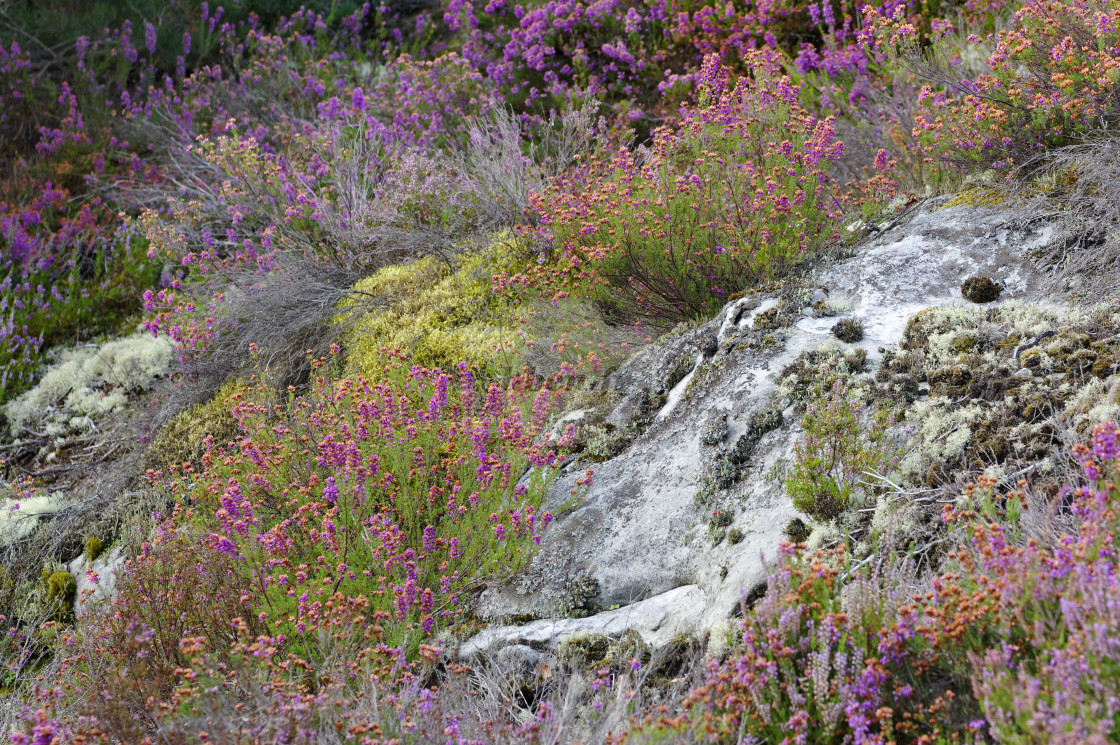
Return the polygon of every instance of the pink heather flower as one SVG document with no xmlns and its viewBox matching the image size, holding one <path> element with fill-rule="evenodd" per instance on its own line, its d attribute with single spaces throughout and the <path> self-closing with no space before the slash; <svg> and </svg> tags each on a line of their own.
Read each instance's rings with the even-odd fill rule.
<svg viewBox="0 0 1120 745">
<path fill-rule="evenodd" d="M 874 163 L 874 168 L 877 172 L 881 173 L 887 170 L 888 166 L 888 155 L 885 149 L 880 149 L 877 154 Z"/>
<path fill-rule="evenodd" d="M 156 50 L 156 45 L 157 39 L 156 28 L 149 22 L 145 22 L 145 44 L 149 54 L 154 54 Z"/>
<path fill-rule="evenodd" d="M 1092 438 L 1092 447 L 1093 453 L 1097 460 L 1109 463 L 1114 462 L 1120 453 L 1120 445 L 1117 438 L 1117 428 L 1115 422 L 1106 422 L 1095 426 Z"/>
</svg>

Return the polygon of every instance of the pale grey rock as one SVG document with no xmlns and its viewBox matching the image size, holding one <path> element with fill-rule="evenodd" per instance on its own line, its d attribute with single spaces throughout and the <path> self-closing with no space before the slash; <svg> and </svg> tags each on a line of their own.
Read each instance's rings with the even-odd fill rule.
<svg viewBox="0 0 1120 745">
<path fill-rule="evenodd" d="M 728 304 L 714 320 L 637 353 L 605 382 L 614 403 L 604 420 L 623 428 L 639 419 L 652 394 L 662 406 L 620 454 L 603 463 L 569 463 L 550 488 L 544 508 L 559 514 L 527 569 L 512 582 L 489 587 L 478 600 L 476 612 L 496 625 L 524 615 L 545 619 L 521 626 L 490 628 L 468 642 L 464 650 L 495 649 L 507 644 L 550 645 L 565 634 L 588 630 L 615 636 L 633 628 L 652 642 L 689 630 L 702 634 L 725 623 L 746 593 L 764 581 L 766 561 L 774 557 L 785 527 L 798 514 L 774 474 L 789 462 L 799 429 L 787 410 L 783 426 L 764 435 L 743 466 L 744 477 L 715 496 L 720 509 L 730 512 L 744 539 L 735 545 L 708 537 L 712 506 L 699 507 L 694 500 L 715 458 L 744 433 L 756 411 L 790 404 L 776 400 L 780 371 L 806 350 L 839 343 L 829 333 L 837 318 L 796 317 L 793 327 L 763 333 L 753 328 L 754 318 L 778 304 L 778 297 L 751 295 Z M 988 273 L 1006 288 L 995 306 L 1013 299 L 1057 304 L 1042 292 L 1043 280 L 1028 258 L 1053 238 L 1050 228 L 1021 233 L 1005 228 L 999 212 L 962 206 L 945 209 L 927 203 L 906 223 L 866 241 L 849 257 L 821 268 L 816 281 L 833 303 L 861 321 L 866 336 L 853 346 L 865 349 L 872 365 L 901 340 L 908 318 L 929 307 L 966 304 L 959 289 L 965 277 Z M 591 578 L 599 588 L 590 610 L 626 606 L 581 619 L 556 619 L 566 608 L 574 578 Z M 726 415 L 727 430 L 719 448 L 702 445 L 711 417 Z M 692 370 L 669 390 L 665 378 L 684 356 L 692 357 Z M 594 484 L 584 489 L 575 483 L 591 467 Z"/>
<path fill-rule="evenodd" d="M 501 661 L 507 648 L 555 651 L 563 640 L 571 635 L 591 633 L 617 638 L 628 631 L 636 631 L 645 642 L 655 647 L 664 646 L 678 636 L 694 632 L 707 602 L 702 590 L 693 585 L 676 588 L 659 596 L 635 603 L 629 606 L 583 618 L 551 619 L 537 621 L 522 625 L 491 627 L 479 633 L 460 647 L 460 657 L 467 659 L 483 654 L 496 654 Z M 518 651 L 516 655 L 529 660 L 526 652 Z"/>
<path fill-rule="evenodd" d="M 78 617 L 86 615 L 98 604 L 111 600 L 114 595 L 118 575 L 126 560 L 123 545 L 117 544 L 90 564 L 83 554 L 69 563 L 68 571 L 76 580 L 77 589 L 75 597 L 75 612 Z"/>
</svg>

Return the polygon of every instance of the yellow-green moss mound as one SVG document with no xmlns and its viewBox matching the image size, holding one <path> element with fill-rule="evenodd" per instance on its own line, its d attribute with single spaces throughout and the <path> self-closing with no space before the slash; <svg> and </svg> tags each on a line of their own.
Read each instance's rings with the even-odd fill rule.
<svg viewBox="0 0 1120 745">
<path fill-rule="evenodd" d="M 238 423 L 233 414 L 235 402 L 233 397 L 246 389 L 241 381 L 231 381 L 222 386 L 209 402 L 195 406 L 178 414 L 156 435 L 148 455 L 150 463 L 156 468 L 164 469 L 170 466 L 178 466 L 189 461 L 197 466 L 206 449 L 206 439 L 210 437 L 214 444 L 220 446 L 234 440 L 238 433 Z"/>
<path fill-rule="evenodd" d="M 488 250 L 456 258 L 453 267 L 436 258 L 426 258 L 407 265 L 386 267 L 358 283 L 354 290 L 388 301 L 388 307 L 372 311 L 361 317 L 347 333 L 348 373 L 374 378 L 383 365 L 380 349 L 399 349 L 407 353 L 411 362 L 427 367 L 451 368 L 463 360 L 485 374 L 500 376 L 519 369 L 523 363 L 522 320 L 506 302 L 492 292 L 492 275 L 515 267 L 517 260 L 511 240 L 496 241 Z"/>
</svg>

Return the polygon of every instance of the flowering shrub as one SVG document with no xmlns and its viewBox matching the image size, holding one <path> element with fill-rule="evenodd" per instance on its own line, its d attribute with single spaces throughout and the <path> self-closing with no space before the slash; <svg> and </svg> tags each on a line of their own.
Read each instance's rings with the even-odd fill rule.
<svg viewBox="0 0 1120 745">
<path fill-rule="evenodd" d="M 0 202 L 0 404 L 30 387 L 47 350 L 58 342 L 91 336 L 101 330 L 114 330 L 123 318 L 139 309 L 139 293 L 154 282 L 159 268 L 146 260 L 142 242 L 128 235 L 114 236 L 107 211 L 98 199 L 88 202 L 72 215 L 67 206 L 68 193 L 47 183 L 31 203 L 21 206 Z"/>
<path fill-rule="evenodd" d="M 550 446 L 533 443 L 559 399 L 559 391 L 547 385 L 538 389 L 530 376 L 515 376 L 508 389 L 479 390 L 465 364 L 455 376 L 406 364 L 390 356 L 378 383 L 345 379 L 333 382 L 320 378 L 313 393 L 282 405 L 241 399 L 235 410 L 243 433 L 231 453 L 216 448 L 203 457 L 199 475 L 187 463 L 186 474 L 170 481 L 172 492 L 191 503 L 199 525 L 211 532 L 198 549 L 228 555 L 240 562 L 253 589 L 253 608 L 270 632 L 294 641 L 311 638 L 325 604 L 364 604 L 382 620 L 388 642 L 412 646 L 461 617 L 460 598 L 479 577 L 504 574 L 516 568 L 551 516 L 536 514 L 548 468 L 556 457 Z M 519 484 L 522 473 L 530 466 L 547 469 Z"/>
<path fill-rule="evenodd" d="M 329 726 L 334 720 L 369 728 L 380 715 L 363 706 L 337 709 L 338 696 L 389 697 L 431 697 L 412 661 L 438 658 L 437 634 L 464 620 L 465 597 L 483 581 L 518 569 L 552 517 L 537 511 L 557 453 L 572 434 L 553 444 L 540 434 L 559 401 L 557 383 L 538 384 L 530 375 L 515 376 L 507 387 L 480 387 L 465 364 L 453 375 L 408 365 L 398 354 L 388 354 L 378 383 L 320 378 L 308 395 L 277 402 L 263 380 L 253 393 L 233 393 L 241 436 L 227 448 L 210 443 L 197 471 L 191 462 L 149 475 L 176 499 L 176 507 L 123 570 L 117 598 L 64 645 L 73 665 L 96 682 L 92 688 L 56 694 L 87 714 L 80 722 L 57 723 L 74 735 L 134 737 L 142 725 L 130 712 L 148 708 L 171 731 L 189 725 L 206 695 L 262 696 L 260 727 Z M 281 706 L 311 680 L 319 688 L 310 701 L 336 702 L 325 709 Z M 228 711 L 218 707 L 217 719 L 228 719 Z"/>
<path fill-rule="evenodd" d="M 778 280 L 829 244 L 864 190 L 866 219 L 893 193 L 892 157 L 943 156 L 967 165 L 1020 165 L 1035 153 L 1114 128 L 1117 48 L 1115 0 L 1017 2 L 1011 26 L 994 31 L 1002 2 L 713 4 L 698 0 L 450 0 L 413 16 L 384 5 L 262 21 L 249 13 L 178 3 L 160 23 L 135 19 L 55 48 L 50 60 L 5 36 L 0 53 L 0 402 L 32 384 L 50 345 L 117 328 L 144 300 L 148 330 L 168 333 L 184 361 L 197 351 L 252 357 L 257 346 L 347 343 L 347 367 L 309 355 L 304 368 L 266 350 L 271 375 L 249 381 L 250 365 L 230 365 L 221 399 L 164 429 L 152 481 L 169 502 L 119 578 L 117 601 L 83 619 L 68 613 L 80 580 L 53 566 L 38 591 L 53 601 L 45 628 L 19 616 L 4 647 L 10 681 L 50 663 L 19 742 L 237 742 L 552 741 L 575 729 L 532 690 L 510 692 L 489 717 L 463 714 L 481 679 L 444 655 L 444 635 L 473 630 L 466 598 L 521 566 L 550 517 L 539 507 L 560 447 L 543 433 L 567 381 L 514 373 L 550 345 L 543 371 L 604 370 L 659 327 L 712 314 L 733 294 Z M 1033 544 L 1019 534 L 1022 494 L 996 495 L 990 480 L 967 493 L 937 528 L 953 549 L 932 567 L 875 545 L 859 562 L 843 547 L 821 553 L 786 547 L 727 662 L 715 663 L 682 712 L 651 709 L 647 734 L 741 742 L 1088 742 L 1115 737 L 1116 691 L 1115 428 L 1103 426 L 1079 455 L 1090 483 L 1065 493 L 1052 512 L 1077 530 Z M 807 412 L 788 486 L 798 508 L 823 521 L 850 507 L 864 472 L 883 473 L 894 457 L 885 417 L 868 416 L 839 384 Z M 594 670 L 595 712 L 616 682 L 618 711 L 635 712 L 623 664 Z M 550 148 L 549 133 L 571 120 L 552 112 L 588 100 L 576 129 L 593 146 Z M 334 314 L 359 296 L 380 306 L 343 334 Z M 864 141 L 859 164 L 841 162 L 847 133 Z M 931 44 L 944 65 L 898 63 Z M 642 145 L 620 150 L 611 136 L 632 124 Z M 643 319 L 633 331 L 603 330 L 604 320 Z M 519 223 L 523 229 L 511 251 L 494 239 Z M 517 309 L 515 339 L 493 318 Z M 845 187 L 839 174 L 864 168 L 863 184 Z M 930 79 L 920 99 L 909 92 L 920 74 Z M 299 286 L 271 306 L 260 297 Z M 975 74 L 977 49 L 989 68 Z"/>
<path fill-rule="evenodd" d="M 1120 70 L 1118 66 L 1120 7 L 1108 0 L 1093 0 L 1065 3 L 1031 0 L 1018 6 L 1008 27 L 985 36 L 969 36 L 987 56 L 987 72 L 974 76 L 960 69 L 960 60 L 941 52 L 923 72 L 931 81 L 918 96 L 922 108 L 915 120 L 914 136 L 928 152 L 963 164 L 1008 168 L 1019 166 L 1048 149 L 1114 130 L 1120 109 Z M 916 28 L 910 23 L 878 17 L 876 21 L 884 48 L 903 49 L 904 54 L 915 57 Z"/>
<path fill-rule="evenodd" d="M 843 381 L 837 379 L 826 396 L 819 390 L 817 399 L 808 403 L 801 423 L 805 435 L 794 445 L 794 459 L 786 478 L 786 488 L 796 508 L 819 521 L 833 519 L 849 507 L 856 491 L 867 478 L 868 472 L 884 475 L 898 457 L 898 449 L 892 442 L 888 429 L 892 422 L 885 411 L 867 412 L 863 403 L 852 395 Z"/>
<path fill-rule="evenodd" d="M 1120 521 L 1120 498 L 1115 481 L 1120 465 L 1116 424 L 1107 423 L 1095 429 L 1091 445 L 1074 449 L 1087 480 L 1061 497 L 1076 527 L 1047 544 L 1024 540 L 1018 528 L 1026 507 L 1023 492 L 997 496 L 992 479 L 983 479 L 955 506 L 946 506 L 943 520 L 952 528 L 963 527 L 961 549 L 950 552 L 944 571 L 924 578 L 915 561 L 904 557 L 872 555 L 858 564 L 841 548 L 813 555 L 788 544 L 769 576 L 767 592 L 744 617 L 742 647 L 724 664 L 711 664 L 709 681 L 694 691 L 686 705 L 693 716 L 671 723 L 672 729 L 703 727 L 716 741 L 883 742 L 1106 742 L 1115 731 L 1119 685 L 1115 664 L 1120 621 L 1110 600 L 1118 573 L 1116 537 Z"/>
<path fill-rule="evenodd" d="M 842 212 L 837 190 L 827 174 L 829 164 L 839 159 L 844 145 L 835 140 L 831 120 L 817 121 L 797 104 L 798 89 L 781 72 L 774 54 L 752 54 L 754 76 L 729 89 L 714 57 L 708 59 L 698 106 L 678 127 L 659 131 L 644 162 L 639 163 L 632 152 L 620 151 L 605 168 L 593 164 L 535 200 L 546 236 L 555 248 L 555 260 L 501 281 L 508 288 L 533 286 L 560 299 L 575 291 L 619 309 L 671 321 L 712 315 L 732 293 L 779 276 L 829 239 Z"/>
</svg>

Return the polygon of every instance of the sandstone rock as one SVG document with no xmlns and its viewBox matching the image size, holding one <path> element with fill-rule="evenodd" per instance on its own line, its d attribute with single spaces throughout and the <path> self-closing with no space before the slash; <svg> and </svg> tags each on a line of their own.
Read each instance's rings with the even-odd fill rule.
<svg viewBox="0 0 1120 745">
<path fill-rule="evenodd" d="M 756 413 L 789 405 L 777 400 L 780 372 L 803 352 L 839 343 L 830 334 L 836 319 L 781 315 L 779 297 L 753 295 L 731 302 L 710 322 L 638 352 L 606 381 L 615 402 L 604 418 L 618 428 L 641 422 L 620 452 L 601 463 L 571 462 L 550 488 L 545 508 L 559 514 L 527 569 L 512 582 L 487 588 L 477 603 L 478 615 L 496 624 L 525 615 L 545 619 L 517 627 L 501 626 L 485 630 L 463 648 L 469 652 L 517 643 L 549 646 L 565 634 L 590 629 L 616 635 L 633 628 L 651 643 L 687 630 L 704 633 L 725 621 L 739 605 L 742 596 L 765 580 L 765 561 L 775 555 L 785 528 L 798 514 L 776 478 L 790 458 L 798 433 L 796 417 L 763 436 L 742 464 L 733 463 L 726 451 L 746 433 Z M 845 348 L 863 350 L 872 365 L 901 340 L 908 318 L 929 307 L 965 304 L 959 290 L 962 275 L 989 274 L 1002 278 L 1004 290 L 997 304 L 1009 299 L 1044 300 L 1041 277 L 1026 257 L 1049 242 L 1053 231 L 1016 232 L 1003 228 L 999 212 L 963 206 L 941 210 L 929 203 L 907 223 L 869 240 L 849 258 L 821 268 L 816 282 L 864 328 L 864 338 Z M 570 606 L 566 591 L 575 577 L 591 577 L 599 593 L 581 607 L 591 611 L 626 606 L 579 619 L 554 618 Z M 713 509 L 728 513 L 740 542 L 712 541 L 707 528 Z M 724 490 L 702 482 L 719 461 L 735 466 Z M 691 369 L 667 388 L 667 375 L 691 354 Z M 711 435 L 713 418 L 727 416 L 723 438 Z M 576 484 L 592 466 L 595 478 L 589 489 Z M 775 317 L 760 329 L 754 320 L 766 312 Z M 650 417 L 651 400 L 661 408 Z"/>
<path fill-rule="evenodd" d="M 90 563 L 83 554 L 69 563 L 68 570 L 77 582 L 77 590 L 75 598 L 75 614 L 79 617 L 87 614 L 96 604 L 110 600 L 114 594 L 118 574 L 126 559 L 123 546 L 117 543 L 112 549 Z"/>
</svg>

